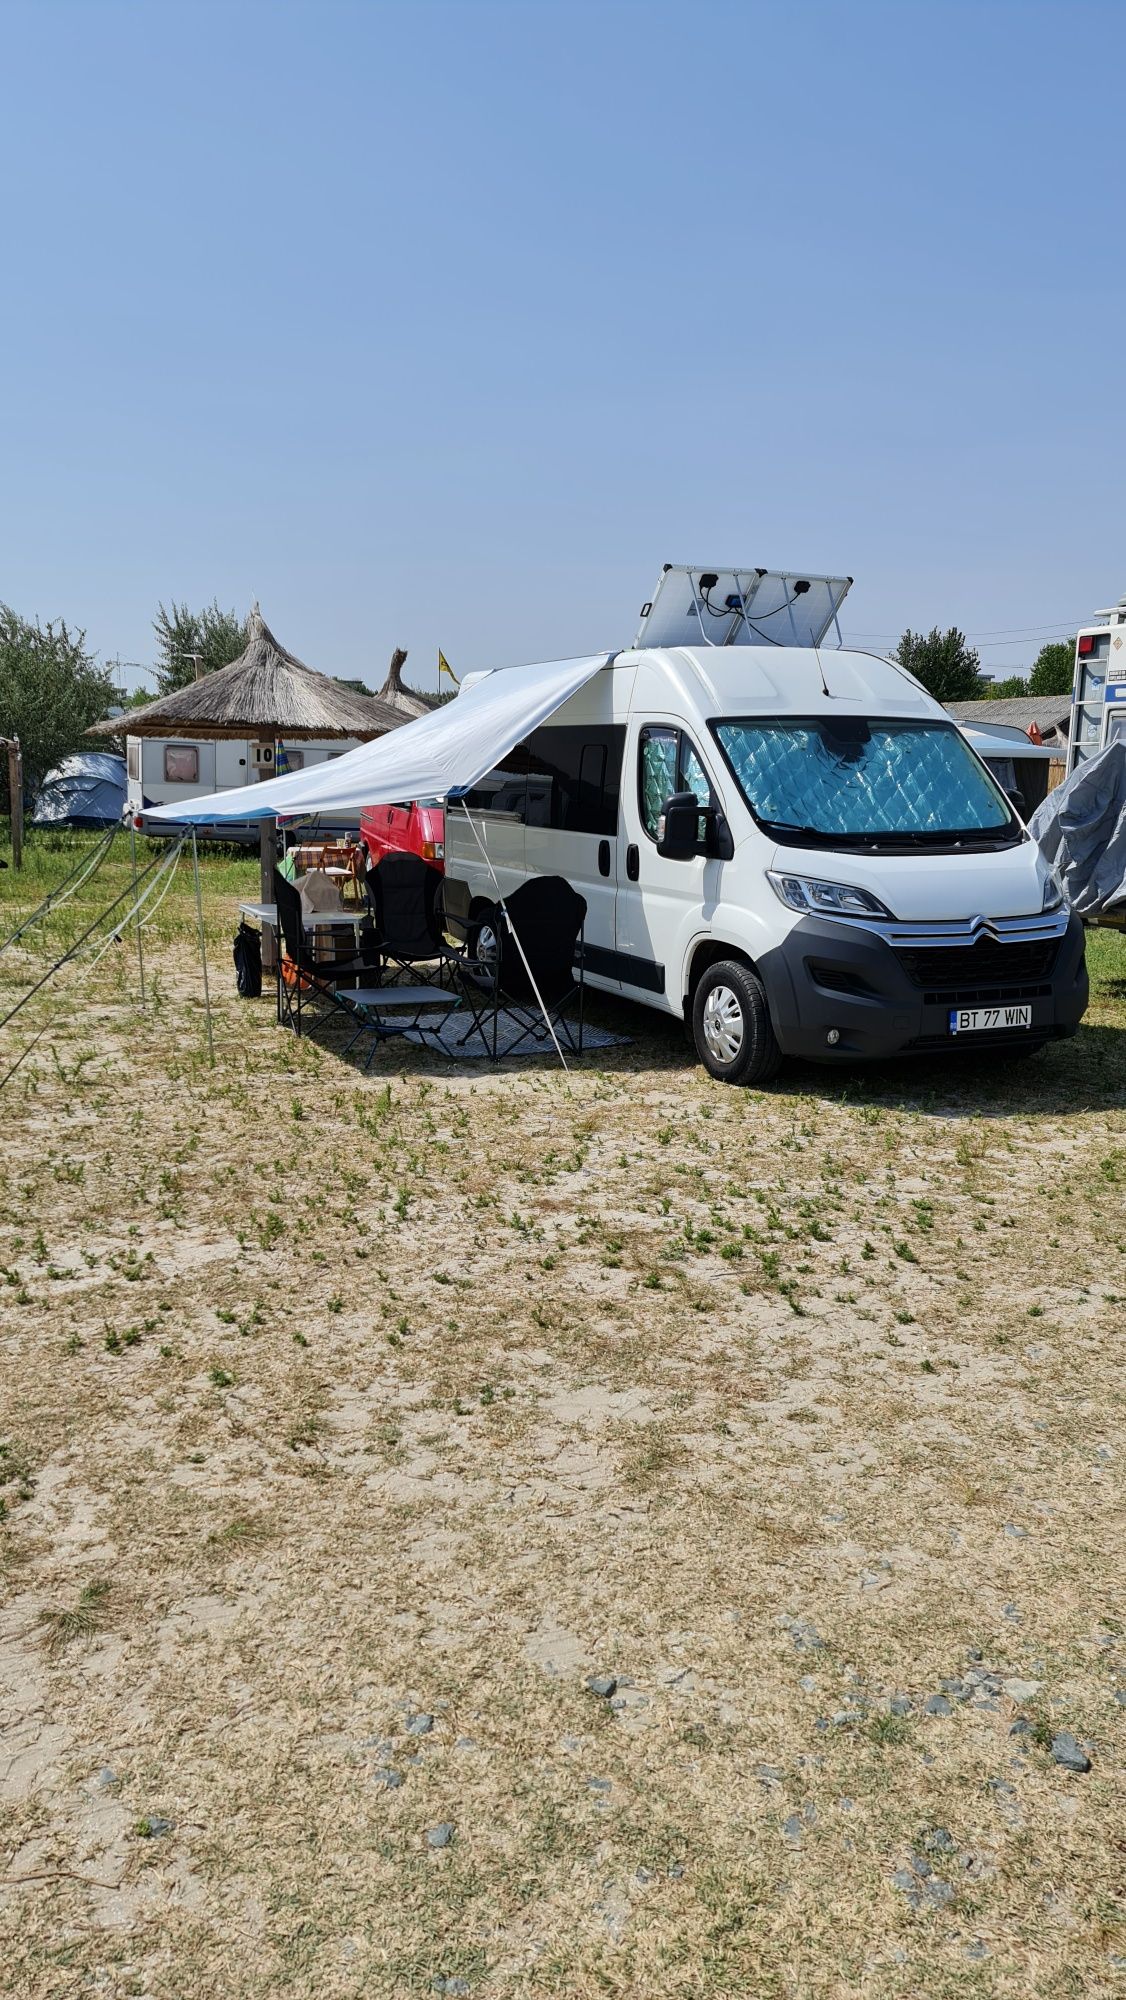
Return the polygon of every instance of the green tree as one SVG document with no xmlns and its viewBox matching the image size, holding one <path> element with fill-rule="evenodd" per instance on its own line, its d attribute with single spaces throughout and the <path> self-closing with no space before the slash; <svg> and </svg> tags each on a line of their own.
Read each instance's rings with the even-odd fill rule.
<svg viewBox="0 0 1126 2000">
<path fill-rule="evenodd" d="M 895 658 L 941 703 L 978 699 L 985 691 L 980 678 L 980 658 L 978 652 L 968 646 L 964 633 L 953 627 L 942 633 L 936 627 L 927 635 L 906 630 L 899 643 Z"/>
<path fill-rule="evenodd" d="M 1014 674 L 1002 680 L 990 684 L 982 690 L 983 698 L 990 699 L 1017 698 L 1029 695 L 1030 690 L 1028 682 L 1024 677 Z"/>
<path fill-rule="evenodd" d="M 196 677 L 197 666 L 207 673 L 229 664 L 245 650 L 248 640 L 246 621 L 240 621 L 235 611 L 222 611 L 216 601 L 197 613 L 184 604 L 178 605 L 173 601 L 169 610 L 160 604 L 154 626 L 157 642 L 157 694 L 163 697 L 191 683 Z"/>
<path fill-rule="evenodd" d="M 1029 692 L 1034 695 L 1055 696 L 1069 696 L 1073 687 L 1076 640 L 1073 638 L 1051 642 L 1043 646 L 1032 668 L 1029 680 Z"/>
<path fill-rule="evenodd" d="M 84 631 L 72 632 L 63 621 L 42 625 L 25 620 L 7 606 L 0 604 L 0 736 L 19 738 L 23 754 L 25 792 L 30 796 L 46 774 L 61 758 L 82 745 L 83 731 L 102 717 L 118 695 L 111 669 L 98 665 L 86 650 Z M 5 807 L 10 810 L 5 757 L 2 785 Z"/>
</svg>

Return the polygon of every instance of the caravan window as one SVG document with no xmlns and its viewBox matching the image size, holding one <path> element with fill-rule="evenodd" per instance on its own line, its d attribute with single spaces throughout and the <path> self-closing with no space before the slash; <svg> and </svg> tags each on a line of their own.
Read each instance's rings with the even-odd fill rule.
<svg viewBox="0 0 1126 2000">
<path fill-rule="evenodd" d="M 164 782 L 169 783 L 199 784 L 199 752 L 196 746 L 167 744 L 164 750 Z"/>
<path fill-rule="evenodd" d="M 141 743 L 139 738 L 128 738 L 127 743 L 127 776 L 131 780 L 139 783 L 141 776 Z"/>
</svg>

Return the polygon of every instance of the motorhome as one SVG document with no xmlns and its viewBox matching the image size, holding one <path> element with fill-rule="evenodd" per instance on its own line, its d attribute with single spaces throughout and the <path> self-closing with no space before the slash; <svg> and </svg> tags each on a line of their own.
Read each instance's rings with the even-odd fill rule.
<svg viewBox="0 0 1126 2000">
<path fill-rule="evenodd" d="M 155 835 L 173 835 L 180 830 L 176 821 L 149 821 L 148 814 L 152 807 L 175 805 L 204 793 L 218 793 L 324 763 L 358 746 L 359 738 L 299 742 L 294 744 L 223 739 L 196 739 L 126 736 L 126 816 L 136 829 Z M 258 824 L 249 821 L 225 823 L 215 829 L 223 841 L 258 841 Z M 344 815 L 338 824 L 356 826 L 357 818 Z"/>
<path fill-rule="evenodd" d="M 1005 792 L 941 706 L 896 662 L 826 642 L 851 579 L 778 571 L 667 566 L 631 646 L 615 655 L 445 816 L 445 862 L 449 894 L 469 920 L 475 949 L 494 949 L 500 899 L 530 875 L 561 874 L 587 898 L 583 964 L 590 985 L 685 1019 L 710 1073 L 735 1083 L 765 1082 L 785 1055 L 839 1064 L 906 1053 L 976 1049 L 996 1058 L 1025 1055 L 1076 1029 L 1088 1001 L 1083 932 Z"/>
<path fill-rule="evenodd" d="M 1077 632 L 1069 740 L 1067 774 L 1126 732 L 1126 595 L 1113 606 L 1097 612 L 1089 623 Z"/>
</svg>

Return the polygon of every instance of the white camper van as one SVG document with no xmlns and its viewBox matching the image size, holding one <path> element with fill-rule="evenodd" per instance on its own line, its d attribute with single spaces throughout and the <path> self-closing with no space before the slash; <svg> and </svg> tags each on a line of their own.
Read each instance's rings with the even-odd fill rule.
<svg viewBox="0 0 1126 2000">
<path fill-rule="evenodd" d="M 699 1057 L 714 1076 L 744 1084 L 765 1081 L 786 1054 L 838 1063 L 915 1051 L 981 1050 L 1017 1056 L 1074 1031 L 1088 1003 L 1083 932 L 1004 792 L 945 711 L 898 665 L 865 653 L 822 646 L 851 580 L 778 572 L 669 568 L 643 613 L 635 645 L 612 658 L 465 799 L 472 820 L 452 801 L 446 817 L 446 870 L 452 896 L 469 910 L 480 948 L 488 949 L 498 899 L 530 875 L 561 874 L 586 897 L 585 966 L 588 983 L 690 1021 Z"/>
</svg>

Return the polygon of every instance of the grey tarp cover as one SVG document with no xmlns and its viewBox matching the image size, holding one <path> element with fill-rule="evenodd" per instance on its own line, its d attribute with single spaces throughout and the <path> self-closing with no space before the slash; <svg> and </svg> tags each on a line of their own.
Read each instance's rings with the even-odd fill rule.
<svg viewBox="0 0 1126 2000">
<path fill-rule="evenodd" d="M 1056 873 L 1068 903 L 1081 917 L 1094 919 L 1107 914 L 1126 915 L 1126 741 L 1118 740 L 1081 765 L 1043 801 L 1029 823 L 1029 830 Z"/>
</svg>

